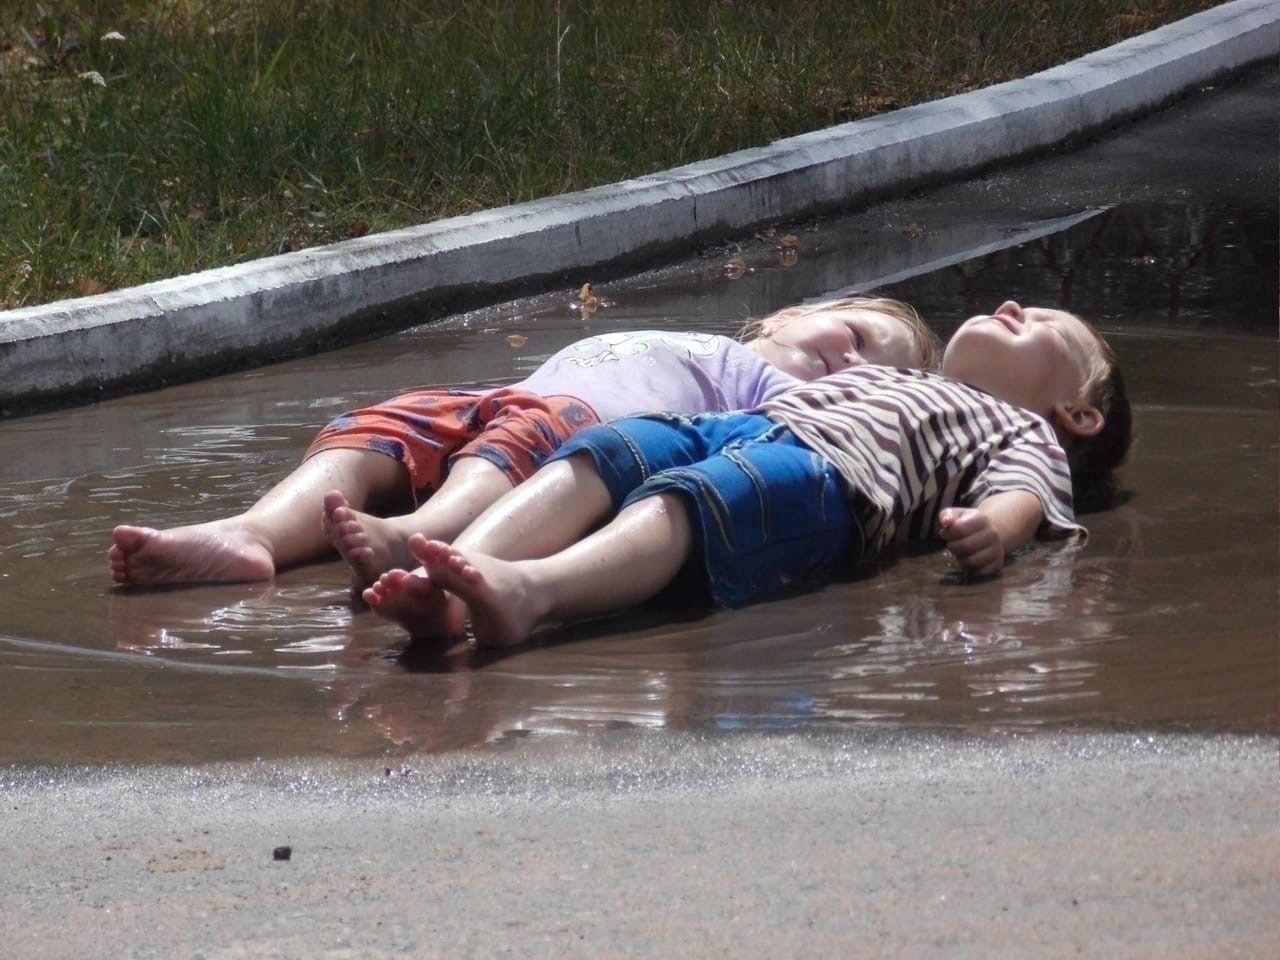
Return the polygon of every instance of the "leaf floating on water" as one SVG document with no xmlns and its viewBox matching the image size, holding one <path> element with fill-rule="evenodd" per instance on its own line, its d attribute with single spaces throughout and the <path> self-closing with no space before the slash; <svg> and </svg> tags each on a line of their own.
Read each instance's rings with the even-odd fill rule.
<svg viewBox="0 0 1280 960">
<path fill-rule="evenodd" d="M 509 345 L 514 348 L 519 348 L 525 346 L 527 343 L 527 339 L 523 336 L 519 334 L 511 334 L 506 337 L 506 340 Z"/>
<path fill-rule="evenodd" d="M 745 275 L 748 271 L 748 267 L 743 259 L 735 257 L 725 262 L 722 267 L 722 272 L 724 276 L 730 279 L 738 279 Z"/>
<path fill-rule="evenodd" d="M 789 268 L 795 265 L 798 260 L 799 251 L 798 246 L 798 240 L 794 234 L 786 234 L 779 237 L 774 245 L 779 257 L 779 265 L 783 268 Z"/>
<path fill-rule="evenodd" d="M 571 309 L 579 311 L 584 318 L 588 318 L 599 309 L 613 305 L 613 301 L 602 299 L 596 295 L 591 283 L 587 282 L 583 284 L 579 291 L 577 300 L 570 304 Z"/>
</svg>

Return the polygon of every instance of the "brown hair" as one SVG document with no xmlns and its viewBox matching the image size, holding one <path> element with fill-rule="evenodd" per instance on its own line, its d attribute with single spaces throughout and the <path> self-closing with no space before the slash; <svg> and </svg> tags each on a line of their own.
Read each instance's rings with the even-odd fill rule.
<svg viewBox="0 0 1280 960">
<path fill-rule="evenodd" d="M 797 305 L 776 311 L 762 319 L 748 321 L 737 334 L 737 339 L 743 342 L 760 336 L 769 320 L 785 311 L 800 316 L 826 311 L 849 309 L 863 309 L 875 311 L 902 322 L 908 329 L 917 358 L 919 369 L 932 371 L 938 369 L 942 354 L 942 341 L 925 323 L 914 308 L 903 302 L 888 298 L 868 296 L 848 296 L 829 300 Z"/>
</svg>

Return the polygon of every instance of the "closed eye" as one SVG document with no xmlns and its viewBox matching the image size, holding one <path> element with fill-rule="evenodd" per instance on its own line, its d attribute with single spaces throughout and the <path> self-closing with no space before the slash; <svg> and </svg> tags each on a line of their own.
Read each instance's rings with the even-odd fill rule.
<svg viewBox="0 0 1280 960">
<path fill-rule="evenodd" d="M 1071 336 L 1055 322 L 1050 320 L 1041 321 L 1046 326 L 1073 352 L 1075 352 L 1076 346 Z"/>
<path fill-rule="evenodd" d="M 1087 373 L 1091 365 L 1088 349 L 1078 341 L 1071 331 L 1056 320 L 1049 319 L 1040 321 L 1054 333 L 1065 349 L 1068 357 L 1072 358 Z"/>
</svg>

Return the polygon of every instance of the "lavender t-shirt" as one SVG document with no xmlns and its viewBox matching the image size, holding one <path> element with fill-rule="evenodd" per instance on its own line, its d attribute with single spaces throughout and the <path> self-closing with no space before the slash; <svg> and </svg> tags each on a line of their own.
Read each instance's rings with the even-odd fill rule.
<svg viewBox="0 0 1280 960">
<path fill-rule="evenodd" d="M 801 381 L 763 360 L 752 350 L 725 336 L 682 332 L 638 331 L 602 334 L 577 341 L 554 354 L 529 377 L 515 386 L 543 395 L 570 395 L 589 405 L 603 421 L 643 412 L 672 412 L 683 413 L 722 412 L 753 408 Z"/>
</svg>

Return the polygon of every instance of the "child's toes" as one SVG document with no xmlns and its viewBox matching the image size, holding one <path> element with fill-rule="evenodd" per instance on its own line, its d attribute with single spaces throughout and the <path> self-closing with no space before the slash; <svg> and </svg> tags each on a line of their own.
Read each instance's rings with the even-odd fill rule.
<svg viewBox="0 0 1280 960">
<path fill-rule="evenodd" d="M 432 581 L 424 577 L 409 577 L 405 579 L 404 588 L 404 592 L 408 595 L 416 599 L 424 599 L 433 595 L 436 591 L 436 586 Z"/>
</svg>

